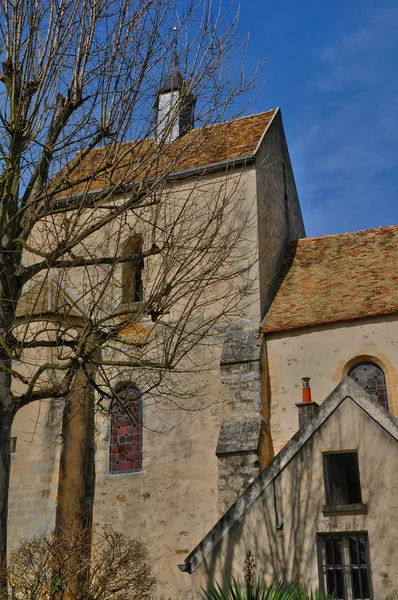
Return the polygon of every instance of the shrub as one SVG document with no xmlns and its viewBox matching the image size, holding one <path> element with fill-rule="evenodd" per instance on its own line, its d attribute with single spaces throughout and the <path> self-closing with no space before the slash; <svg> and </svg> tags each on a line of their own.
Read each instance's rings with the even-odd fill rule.
<svg viewBox="0 0 398 600">
<path fill-rule="evenodd" d="M 242 584 L 237 579 L 233 578 L 231 582 L 226 582 L 223 588 L 219 583 L 212 584 L 208 590 L 203 590 L 202 596 L 203 600 L 333 600 L 334 596 L 324 596 L 317 591 L 310 592 L 300 585 L 296 584 L 290 584 L 282 580 L 275 580 L 268 586 L 258 578 L 252 585 Z"/>
<path fill-rule="evenodd" d="M 79 581 L 79 593 L 75 600 L 150 600 L 155 587 L 155 579 L 151 572 L 147 549 L 143 543 L 110 528 L 94 534 L 89 552 L 85 552 L 83 538 L 76 534 L 63 535 L 62 545 L 56 541 L 53 535 L 45 534 L 24 540 L 20 544 L 9 556 L 7 572 L 9 585 L 8 600 L 52 600 L 62 597 L 69 586 Z M 77 555 L 79 560 L 72 560 Z"/>
</svg>

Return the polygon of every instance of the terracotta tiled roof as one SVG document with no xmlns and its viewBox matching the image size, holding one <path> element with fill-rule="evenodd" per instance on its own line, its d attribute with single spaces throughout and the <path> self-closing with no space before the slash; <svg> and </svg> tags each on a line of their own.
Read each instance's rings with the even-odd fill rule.
<svg viewBox="0 0 398 600">
<path fill-rule="evenodd" d="M 82 185 L 69 189 L 67 194 L 99 190 L 121 183 L 125 184 L 167 172 L 174 173 L 206 166 L 229 160 L 234 160 L 253 155 L 265 131 L 278 109 L 269 111 L 215 125 L 194 129 L 180 139 L 162 146 L 160 150 L 154 139 L 150 138 L 122 144 L 110 153 L 109 147 L 101 148 L 91 151 L 69 178 L 73 181 L 86 177 L 104 167 L 104 172 Z"/>
<path fill-rule="evenodd" d="M 398 313 L 398 225 L 349 233 L 304 239 L 289 244 L 281 270 L 276 294 L 264 322 L 262 330 L 267 333 L 380 315 Z"/>
</svg>

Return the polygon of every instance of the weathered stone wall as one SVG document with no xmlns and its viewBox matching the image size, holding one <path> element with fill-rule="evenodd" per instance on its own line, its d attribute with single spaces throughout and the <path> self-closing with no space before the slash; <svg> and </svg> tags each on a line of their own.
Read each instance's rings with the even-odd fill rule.
<svg viewBox="0 0 398 600">
<path fill-rule="evenodd" d="M 258 332 L 258 321 L 251 321 L 242 319 L 229 328 L 224 341 L 220 363 L 223 386 L 223 405 L 229 409 L 228 420 L 233 421 L 249 418 L 250 415 L 258 415 L 261 407 L 261 399 L 260 362 L 261 342 Z"/>
<path fill-rule="evenodd" d="M 219 516 L 225 513 L 254 479 L 258 476 L 259 470 L 259 463 L 257 450 L 245 453 L 241 452 L 218 457 L 218 504 Z"/>
<path fill-rule="evenodd" d="M 98 419 L 96 490 L 94 512 L 94 523 L 97 528 L 109 524 L 143 540 L 147 544 L 158 580 L 158 593 L 168 598 L 189 597 L 191 582 L 177 567 L 187 553 L 211 527 L 218 515 L 217 507 L 218 499 L 217 486 L 218 472 L 216 448 L 220 425 L 223 418 L 223 406 L 221 400 L 221 384 L 219 368 L 220 350 L 216 347 L 211 351 L 198 348 L 191 357 L 201 365 L 205 359 L 208 365 L 212 351 L 214 369 L 205 371 L 198 377 L 191 373 L 182 378 L 194 388 L 198 386 L 201 390 L 197 397 L 185 402 L 180 401 L 179 408 L 170 396 L 153 402 L 148 396 L 143 396 L 143 464 L 141 473 L 109 474 L 109 439 L 110 419 L 106 414 Z"/>
<path fill-rule="evenodd" d="M 259 265 L 261 309 L 261 316 L 263 317 L 272 299 L 277 274 L 284 255 L 286 245 L 289 241 L 305 237 L 305 231 L 298 197 L 282 122 L 281 112 L 278 111 L 272 121 L 263 140 L 256 156 L 257 207 L 258 215 Z"/>
<path fill-rule="evenodd" d="M 236 246 L 233 265 L 242 271 L 242 290 L 248 281 L 253 283 L 249 293 L 236 310 L 237 334 L 232 358 L 223 353 L 223 333 L 215 333 L 213 340 L 195 349 L 189 359 L 203 370 L 193 374 L 190 369 L 180 375 L 179 385 L 193 392 L 193 398 L 182 401 L 165 391 L 162 397 L 143 396 L 143 467 L 140 473 L 109 474 L 109 414 L 99 415 L 97 420 L 96 481 L 94 523 L 97 528 L 110 524 L 147 543 L 158 579 L 158 594 L 173 598 L 190 596 L 191 581 L 176 567 L 218 519 L 219 488 L 223 508 L 236 498 L 258 471 L 259 453 L 263 437 L 263 419 L 260 347 L 257 332 L 261 316 L 258 271 L 260 267 L 266 297 L 269 284 L 273 281 L 281 247 L 290 234 L 303 235 L 303 230 L 293 180 L 280 122 L 276 121 L 268 148 L 260 151 L 262 157 L 255 167 L 228 174 L 228 185 L 240 199 L 233 217 L 249 224 L 248 230 Z M 45 427 L 44 405 L 35 404 L 20 412 L 14 424 L 15 435 L 24 440 L 13 460 L 10 524 L 12 540 L 53 526 L 58 474 L 59 449 L 52 442 Z M 222 425 L 233 423 L 244 425 L 253 421 L 256 435 L 250 437 L 250 444 L 242 437 L 234 451 L 215 455 Z M 68 273 L 68 282 L 80 290 L 105 275 L 94 271 L 90 281 L 80 268 Z M 206 190 L 214 183 L 225 181 L 225 174 L 214 173 L 201 177 L 202 200 L 212 201 Z M 109 229 L 106 240 L 92 239 L 97 251 L 112 252 L 115 237 Z M 156 258 L 152 263 L 147 260 L 143 274 L 144 288 L 156 279 Z M 183 199 L 193 185 L 186 181 L 172 183 Z M 104 304 L 118 301 L 116 286 L 104 299 Z M 125 369 L 123 376 L 134 382 L 136 374 Z M 271 148 L 278 168 L 268 159 Z M 290 210 L 292 226 L 284 223 Z M 257 237 L 259 230 L 263 236 L 259 249 Z M 284 161 L 286 185 L 280 163 Z M 268 168 L 270 172 L 269 179 L 262 179 Z M 56 430 L 55 440 L 59 433 L 60 418 Z M 40 426 L 34 426 L 38 413 Z M 256 201 L 260 189 L 261 201 Z M 132 220 L 127 226 L 134 228 Z"/>
<path fill-rule="evenodd" d="M 22 409 L 17 413 L 12 429 L 12 436 L 17 437 L 16 452 L 12 454 L 11 467 L 11 478 L 9 508 L 9 541 L 11 548 L 21 538 L 28 537 L 45 530 L 52 530 L 54 524 L 58 482 L 58 474 L 60 439 L 60 430 L 62 418 L 62 403 L 58 401 L 53 401 L 48 404 L 44 402 L 33 404 Z"/>
<path fill-rule="evenodd" d="M 259 465 L 259 449 L 261 426 L 260 414 L 261 402 L 260 355 L 261 349 L 261 341 L 258 335 L 258 324 L 254 321 L 242 320 L 230 327 L 224 342 L 220 365 L 222 382 L 222 401 L 225 416 L 220 429 L 216 453 L 218 457 L 218 503 L 220 515 L 228 509 L 258 473 Z"/>
</svg>

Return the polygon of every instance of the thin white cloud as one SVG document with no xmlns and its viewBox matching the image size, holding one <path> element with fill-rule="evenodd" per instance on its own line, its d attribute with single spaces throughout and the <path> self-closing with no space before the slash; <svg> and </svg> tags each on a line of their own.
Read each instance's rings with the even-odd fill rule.
<svg viewBox="0 0 398 600">
<path fill-rule="evenodd" d="M 371 3 L 366 3 L 362 19 L 353 30 L 342 33 L 333 45 L 316 49 L 319 68 L 309 86 L 314 104 L 311 113 L 300 119 L 292 151 L 308 232 L 312 235 L 377 226 L 398 221 L 398 80 L 396 76 L 398 57 L 398 4 L 383 0 L 371 11 Z"/>
<path fill-rule="evenodd" d="M 346 85 L 360 84 L 368 86 L 376 86 L 384 83 L 383 76 L 384 69 L 380 69 L 380 63 L 383 59 L 387 59 L 396 48 L 398 33 L 398 5 L 394 0 L 394 4 L 389 1 L 377 6 L 373 3 L 367 5 L 361 26 L 356 30 L 342 33 L 336 44 L 324 48 L 320 53 L 319 58 L 323 70 L 317 75 L 316 84 L 324 91 L 333 91 L 342 90 Z"/>
</svg>

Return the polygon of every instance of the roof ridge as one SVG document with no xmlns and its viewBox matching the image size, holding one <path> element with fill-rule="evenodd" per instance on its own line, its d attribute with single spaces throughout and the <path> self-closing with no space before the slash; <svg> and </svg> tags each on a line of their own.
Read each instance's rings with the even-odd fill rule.
<svg viewBox="0 0 398 600">
<path fill-rule="evenodd" d="M 266 111 L 262 111 L 257 113 L 253 113 L 249 115 L 243 115 L 239 117 L 233 117 L 227 120 L 213 123 L 209 123 L 205 125 L 198 127 L 193 128 L 189 133 L 204 130 L 208 128 L 213 128 L 230 124 L 241 120 L 250 119 L 254 117 L 259 117 L 264 115 L 268 115 L 276 112 L 279 107 L 275 107 L 277 108 L 270 109 Z M 155 139 L 155 136 L 147 136 L 149 137 L 138 138 L 117 143 L 119 147 L 130 144 L 141 143 L 147 140 L 151 140 Z M 104 146 L 99 146 L 93 150 L 101 150 Z"/>
</svg>

